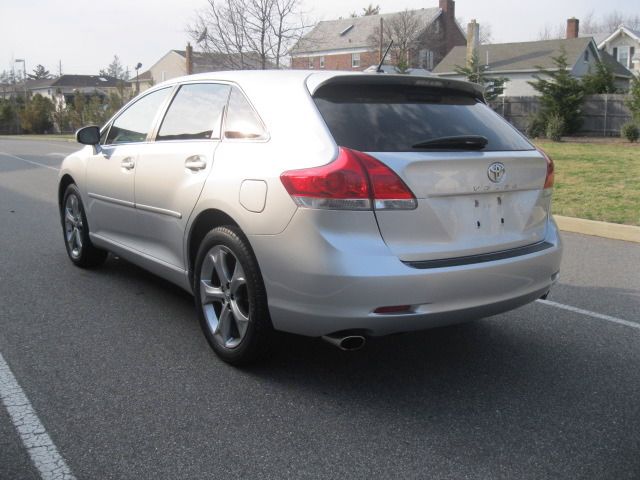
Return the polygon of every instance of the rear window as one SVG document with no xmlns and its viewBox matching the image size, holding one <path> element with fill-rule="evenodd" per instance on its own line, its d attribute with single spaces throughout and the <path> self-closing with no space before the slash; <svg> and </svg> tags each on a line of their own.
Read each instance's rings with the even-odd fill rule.
<svg viewBox="0 0 640 480">
<path fill-rule="evenodd" d="M 401 152 L 422 150 L 411 146 L 419 143 L 443 137 L 477 135 L 486 137 L 488 142 L 482 151 L 500 151 L 533 150 L 534 148 L 519 132 L 483 103 L 470 95 L 453 90 L 401 85 L 334 85 L 322 86 L 314 95 L 314 101 L 338 145 L 362 151 L 377 152 Z"/>
</svg>

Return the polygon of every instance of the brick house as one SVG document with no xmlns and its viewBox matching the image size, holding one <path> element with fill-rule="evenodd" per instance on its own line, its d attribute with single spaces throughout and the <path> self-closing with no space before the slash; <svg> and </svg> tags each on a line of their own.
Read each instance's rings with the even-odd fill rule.
<svg viewBox="0 0 640 480">
<path fill-rule="evenodd" d="M 379 36 L 381 19 L 385 25 L 391 25 L 404 15 L 410 15 L 412 20 L 419 25 L 420 33 L 408 53 L 408 67 L 432 70 L 452 48 L 458 45 L 466 45 L 466 37 L 455 19 L 455 0 L 439 0 L 439 7 L 384 14 L 374 15 L 320 22 L 289 51 L 292 58 L 292 69 L 317 69 L 359 71 L 378 64 L 380 59 Z M 388 43 L 387 39 L 383 38 L 384 48 Z M 391 58 L 392 63 L 398 60 Z"/>
</svg>

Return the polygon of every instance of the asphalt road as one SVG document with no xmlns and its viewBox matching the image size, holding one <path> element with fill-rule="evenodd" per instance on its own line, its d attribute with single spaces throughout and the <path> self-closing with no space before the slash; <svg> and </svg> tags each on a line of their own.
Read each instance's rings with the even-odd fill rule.
<svg viewBox="0 0 640 480">
<path fill-rule="evenodd" d="M 271 361 L 240 371 L 217 360 L 198 328 L 190 295 L 124 261 L 111 257 L 103 268 L 93 271 L 77 270 L 66 258 L 55 203 L 57 165 L 77 146 L 65 142 L 0 140 L 0 351 L 66 464 L 78 479 L 304 478 L 573 479 L 640 479 L 640 324 L 640 245 L 572 234 L 563 235 L 566 247 L 560 281 L 549 300 L 608 316 L 599 317 L 538 302 L 509 313 L 465 325 L 373 340 L 361 352 L 344 353 L 318 340 L 284 335 Z M 6 409 L 0 405 L 0 479 L 40 479 Z M 634 323 L 620 325 L 615 318 Z"/>
</svg>

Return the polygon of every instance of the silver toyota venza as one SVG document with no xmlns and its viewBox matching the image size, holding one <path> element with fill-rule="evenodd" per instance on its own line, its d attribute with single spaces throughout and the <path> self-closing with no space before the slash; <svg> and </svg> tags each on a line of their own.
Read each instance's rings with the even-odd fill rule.
<svg viewBox="0 0 640 480">
<path fill-rule="evenodd" d="M 558 230 L 549 212 L 555 171 L 551 160 L 486 105 L 480 90 L 473 84 L 429 77 L 335 72 L 275 71 L 213 72 L 175 79 L 144 92 L 119 111 L 103 128 L 89 126 L 77 131 L 77 140 L 86 147 L 64 159 L 59 178 L 59 205 L 66 249 L 72 262 L 81 267 L 97 266 L 111 251 L 193 293 L 201 326 L 212 348 L 225 361 L 236 364 L 249 362 L 267 350 L 274 330 L 324 338 L 344 349 L 358 349 L 367 337 L 423 329 L 489 316 L 519 307 L 546 295 L 558 277 L 561 253 Z"/>
</svg>

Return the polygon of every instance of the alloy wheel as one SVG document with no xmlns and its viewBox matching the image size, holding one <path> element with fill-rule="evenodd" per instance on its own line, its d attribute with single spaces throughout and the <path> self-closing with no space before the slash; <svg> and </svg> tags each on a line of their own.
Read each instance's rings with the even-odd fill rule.
<svg viewBox="0 0 640 480">
<path fill-rule="evenodd" d="M 65 237 L 70 254 L 75 259 L 80 258 L 82 254 L 83 242 L 83 228 L 84 228 L 81 211 L 78 197 L 73 193 L 68 195 L 65 203 L 64 212 Z"/>
<path fill-rule="evenodd" d="M 241 343 L 246 334 L 250 322 L 249 313 L 250 307 L 245 272 L 240 262 L 234 253 L 227 247 L 220 245 L 215 245 L 208 251 L 202 263 L 200 274 L 200 296 L 203 312 L 208 326 L 215 340 L 226 348 L 233 349 Z"/>
</svg>

